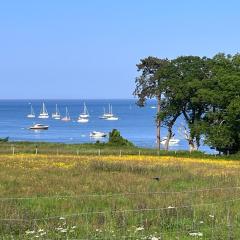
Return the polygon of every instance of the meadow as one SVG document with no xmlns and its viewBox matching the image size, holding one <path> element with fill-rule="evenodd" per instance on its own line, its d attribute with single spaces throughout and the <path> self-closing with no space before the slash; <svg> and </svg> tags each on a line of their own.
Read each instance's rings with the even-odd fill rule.
<svg viewBox="0 0 240 240">
<path fill-rule="evenodd" d="M 106 154 L 101 155 L 60 153 L 34 154 L 27 153 L 0 154 L 0 233 L 1 239 L 148 239 L 152 240 L 171 239 L 240 239 L 240 174 L 240 161 L 231 159 L 186 156 L 116 155 Z"/>
</svg>

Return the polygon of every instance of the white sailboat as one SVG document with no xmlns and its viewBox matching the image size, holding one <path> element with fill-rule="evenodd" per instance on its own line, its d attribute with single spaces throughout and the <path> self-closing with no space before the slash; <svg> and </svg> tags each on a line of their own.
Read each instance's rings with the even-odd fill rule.
<svg viewBox="0 0 240 240">
<path fill-rule="evenodd" d="M 79 116 L 77 122 L 80 123 L 85 123 L 89 122 L 89 113 L 86 106 L 86 105 L 84 101 L 84 107 L 83 111 Z"/>
<path fill-rule="evenodd" d="M 79 123 L 85 123 L 89 122 L 89 119 L 87 118 L 83 118 L 79 117 L 77 121 Z"/>
<path fill-rule="evenodd" d="M 109 104 L 109 113 L 107 113 L 103 116 L 105 116 L 105 120 L 111 121 L 115 121 L 119 119 L 118 118 L 117 116 L 114 116 L 112 109 L 112 105 Z"/>
<path fill-rule="evenodd" d="M 60 120 L 65 121 L 70 121 L 71 120 L 68 110 L 67 106 L 66 108 L 66 113 L 65 117 L 64 117 Z"/>
<path fill-rule="evenodd" d="M 57 106 L 57 105 L 56 103 L 56 108 L 55 113 L 52 114 L 52 118 L 58 120 L 62 117 L 61 116 L 59 110 Z"/>
<path fill-rule="evenodd" d="M 32 103 L 31 106 L 30 114 L 27 115 L 27 118 L 35 118 L 35 115 L 34 110 L 32 106 Z"/>
<path fill-rule="evenodd" d="M 84 107 L 83 112 L 78 116 L 81 118 L 89 118 L 89 113 L 86 106 L 85 101 L 84 103 Z"/>
<path fill-rule="evenodd" d="M 114 116 L 112 112 L 112 106 L 113 105 L 109 104 L 109 109 L 107 113 L 105 111 L 105 107 L 104 109 L 103 107 L 104 111 L 103 115 L 98 118 L 106 120 L 109 118 L 113 118 Z"/>
<path fill-rule="evenodd" d="M 45 119 L 49 118 L 49 116 L 45 105 L 44 102 L 43 102 L 41 111 L 38 117 L 38 118 Z"/>
</svg>

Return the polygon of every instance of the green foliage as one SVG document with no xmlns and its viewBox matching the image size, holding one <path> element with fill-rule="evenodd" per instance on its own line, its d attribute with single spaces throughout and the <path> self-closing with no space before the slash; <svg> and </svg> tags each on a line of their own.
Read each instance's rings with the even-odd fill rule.
<svg viewBox="0 0 240 240">
<path fill-rule="evenodd" d="M 5 137 L 7 138 L 0 138 L 0 143 L 3 142 L 8 142 L 9 138 L 10 137 Z"/>
<path fill-rule="evenodd" d="M 205 142 L 217 150 L 225 154 L 229 153 L 232 154 L 240 151 L 240 55 L 227 55 L 220 53 L 211 58 L 192 56 L 182 56 L 172 60 L 162 60 L 151 57 L 141 60 L 141 64 L 137 65 L 139 71 L 142 71 L 142 75 L 136 80 L 136 85 L 135 96 L 136 92 L 140 102 L 144 103 L 146 98 L 152 98 L 153 95 L 161 95 L 160 103 L 161 109 L 157 116 L 162 125 L 168 129 L 168 136 L 173 136 L 172 129 L 179 116 L 183 116 L 189 132 L 186 139 L 190 145 L 193 145 L 194 149 L 198 149 L 202 135 L 204 136 Z"/>
<path fill-rule="evenodd" d="M 113 129 L 109 134 L 109 140 L 108 144 L 110 145 L 119 146 L 134 146 L 133 143 L 132 143 L 126 139 L 123 138 L 120 133 L 117 129 Z"/>
</svg>

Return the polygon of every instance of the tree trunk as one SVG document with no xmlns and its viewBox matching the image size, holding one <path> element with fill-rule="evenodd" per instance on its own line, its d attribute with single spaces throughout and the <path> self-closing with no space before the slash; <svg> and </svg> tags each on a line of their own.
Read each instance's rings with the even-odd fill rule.
<svg viewBox="0 0 240 240">
<path fill-rule="evenodd" d="M 168 151 L 169 149 L 169 143 L 173 135 L 172 132 L 172 128 L 169 128 L 168 131 L 167 138 L 165 144 L 165 150 Z"/>
<path fill-rule="evenodd" d="M 161 137 L 160 133 L 161 121 L 158 117 L 157 120 L 157 127 L 156 131 L 157 129 L 157 135 L 156 133 L 157 137 L 157 147 L 159 151 L 161 148 Z M 157 117 L 160 112 L 161 110 L 161 93 L 157 98 Z"/>
<path fill-rule="evenodd" d="M 192 137 L 189 137 L 188 141 L 189 143 L 189 150 L 190 152 L 195 151 L 198 149 L 197 146 L 197 145 Z"/>
</svg>

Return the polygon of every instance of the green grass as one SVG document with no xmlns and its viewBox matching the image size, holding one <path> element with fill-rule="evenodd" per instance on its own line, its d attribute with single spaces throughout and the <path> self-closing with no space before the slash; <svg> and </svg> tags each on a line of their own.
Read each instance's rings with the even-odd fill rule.
<svg viewBox="0 0 240 240">
<path fill-rule="evenodd" d="M 0 235 L 2 239 L 65 239 L 155 239 L 197 239 L 240 239 L 240 233 L 240 189 L 232 187 L 239 186 L 240 178 L 240 162 L 236 161 L 213 160 L 205 158 L 176 157 L 128 156 L 115 156 L 73 155 L 69 154 L 59 155 L 43 154 L 37 155 L 27 153 L 14 155 L 4 154 L 0 155 Z M 202 238 L 189 235 L 192 233 L 203 234 Z M 159 181 L 153 180 L 157 176 L 161 177 Z M 65 146 L 71 148 L 75 146 Z"/>
<path fill-rule="evenodd" d="M 20 153 L 35 153 L 37 148 L 38 153 L 45 154 L 51 154 L 55 155 L 60 154 L 86 155 L 130 155 L 144 155 L 157 156 L 155 155 L 164 156 L 185 157 L 206 158 L 210 158 L 215 159 L 215 158 L 227 160 L 240 160 L 240 155 L 238 154 L 227 156 L 222 156 L 206 154 L 202 152 L 198 151 L 192 152 L 179 150 L 177 151 L 167 151 L 163 150 L 159 151 L 157 149 L 147 148 L 132 147 L 120 146 L 114 146 L 107 144 L 102 143 L 98 144 L 93 143 L 79 144 L 65 144 L 59 143 L 37 142 L 2 142 L 0 145 L 0 154 L 13 153 L 13 147 L 15 154 Z"/>
</svg>

